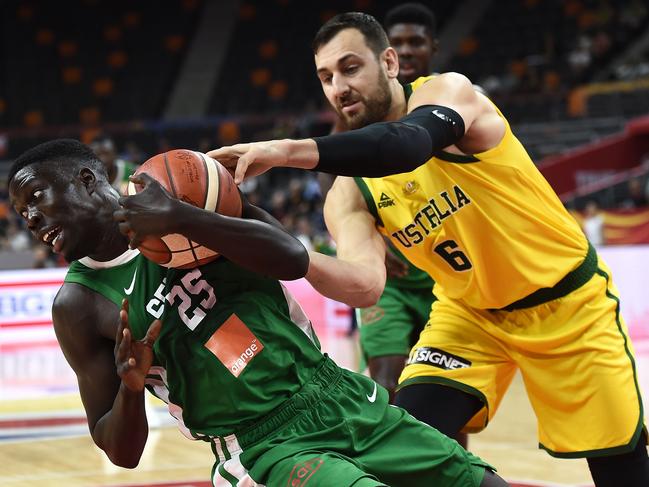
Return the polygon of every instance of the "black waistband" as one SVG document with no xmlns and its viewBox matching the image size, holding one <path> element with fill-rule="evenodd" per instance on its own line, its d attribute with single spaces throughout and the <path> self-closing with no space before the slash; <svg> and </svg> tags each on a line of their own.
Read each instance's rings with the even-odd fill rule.
<svg viewBox="0 0 649 487">
<path fill-rule="evenodd" d="M 590 280 L 597 269 L 597 252 L 589 242 L 587 254 L 583 262 L 575 269 L 569 273 L 554 286 L 550 288 L 542 288 L 523 298 L 505 307 L 500 310 L 510 311 L 533 307 L 567 295 L 580 287 Z"/>
</svg>

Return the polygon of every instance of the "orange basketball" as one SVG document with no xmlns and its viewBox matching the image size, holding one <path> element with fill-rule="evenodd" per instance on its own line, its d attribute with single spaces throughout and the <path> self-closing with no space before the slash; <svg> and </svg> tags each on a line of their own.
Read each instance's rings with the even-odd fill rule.
<svg viewBox="0 0 649 487">
<path fill-rule="evenodd" d="M 229 216 L 241 217 L 242 201 L 233 179 L 225 168 L 217 161 L 199 152 L 189 150 L 179 149 L 159 154 L 144 162 L 134 174 L 146 173 L 161 184 L 172 196 L 197 207 Z M 191 268 L 199 266 L 216 259 L 219 254 L 179 234 L 169 234 L 160 238 L 154 237 L 147 237 L 138 248 L 145 257 L 165 267 L 182 268 Z M 133 195 L 142 190 L 141 186 L 129 182 L 127 195 Z"/>
</svg>

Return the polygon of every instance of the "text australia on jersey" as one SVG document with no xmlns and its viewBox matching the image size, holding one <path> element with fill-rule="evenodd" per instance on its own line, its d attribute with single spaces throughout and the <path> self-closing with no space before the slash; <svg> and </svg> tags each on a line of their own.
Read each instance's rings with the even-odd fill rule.
<svg viewBox="0 0 649 487">
<path fill-rule="evenodd" d="M 439 196 L 434 197 L 429 200 L 428 204 L 418 211 L 410 223 L 391 235 L 398 240 L 398 242 L 406 248 L 419 244 L 424 240 L 425 236 L 430 234 L 431 230 L 441 225 L 443 220 L 451 216 L 472 202 L 465 193 L 458 185 L 454 185 L 451 190 L 439 192 Z"/>
</svg>

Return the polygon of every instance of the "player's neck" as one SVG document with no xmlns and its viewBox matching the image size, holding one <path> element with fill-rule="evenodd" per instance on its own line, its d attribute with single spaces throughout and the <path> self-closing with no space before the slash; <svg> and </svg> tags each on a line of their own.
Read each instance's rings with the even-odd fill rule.
<svg viewBox="0 0 649 487">
<path fill-rule="evenodd" d="M 389 111 L 384 121 L 392 121 L 397 120 L 403 117 L 407 114 L 407 103 L 404 91 L 402 85 L 395 79 L 390 83 L 390 87 L 392 98 L 392 103 Z"/>
<path fill-rule="evenodd" d="M 128 239 L 123 235 L 119 231 L 116 223 L 111 229 L 104 234 L 100 243 L 94 251 L 87 256 L 92 259 L 101 262 L 106 262 L 112 260 L 125 252 L 128 248 Z"/>
</svg>

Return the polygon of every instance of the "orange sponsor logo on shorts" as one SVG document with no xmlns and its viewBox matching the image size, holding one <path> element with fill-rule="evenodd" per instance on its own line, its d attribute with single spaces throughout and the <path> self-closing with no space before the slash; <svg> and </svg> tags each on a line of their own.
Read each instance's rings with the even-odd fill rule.
<svg viewBox="0 0 649 487">
<path fill-rule="evenodd" d="M 248 364 L 257 354 L 263 350 L 264 346 L 246 325 L 233 313 L 214 333 L 204 345 L 207 349 L 211 351 L 235 377 L 239 376 Z"/>
<path fill-rule="evenodd" d="M 368 325 L 380 321 L 384 317 L 385 313 L 384 309 L 376 305 L 361 310 L 361 325 Z"/>
<path fill-rule="evenodd" d="M 304 487 L 310 479 L 322 465 L 325 461 L 320 458 L 316 457 L 297 464 L 293 467 L 286 487 Z"/>
</svg>

